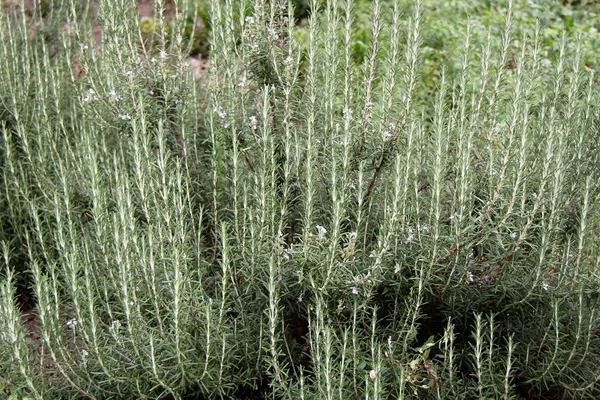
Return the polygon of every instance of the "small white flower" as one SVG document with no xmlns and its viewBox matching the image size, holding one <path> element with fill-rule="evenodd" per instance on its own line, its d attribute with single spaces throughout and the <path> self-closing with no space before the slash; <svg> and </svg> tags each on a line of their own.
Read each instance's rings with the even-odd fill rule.
<svg viewBox="0 0 600 400">
<path fill-rule="evenodd" d="M 75 319 L 71 319 L 66 322 L 66 326 L 73 328 L 78 325 L 79 322 Z"/>
<path fill-rule="evenodd" d="M 304 300 L 303 299 L 302 295 L 300 295 L 297 300 L 299 304 L 300 303 Z"/>
<path fill-rule="evenodd" d="M 244 75 L 243 74 L 239 80 L 238 86 L 241 88 L 244 88 L 246 86 L 247 82 L 246 76 Z"/>
<path fill-rule="evenodd" d="M 89 356 L 89 355 L 88 351 L 84 350 L 82 350 L 82 357 L 84 358 L 88 356 Z"/>
<path fill-rule="evenodd" d="M 268 28 L 267 32 L 268 30 L 269 35 L 271 35 L 274 40 L 280 39 L 276 31 L 272 28 Z"/>
<path fill-rule="evenodd" d="M 116 92 L 115 89 L 111 89 L 108 93 L 110 96 L 112 101 L 118 101 L 121 99 L 121 95 L 120 97 Z"/>
<path fill-rule="evenodd" d="M 398 264 L 396 264 L 394 271 L 395 274 L 398 274 L 401 270 L 400 265 Z"/>
<path fill-rule="evenodd" d="M 413 241 L 414 237 L 414 234 L 410 234 L 405 241 L 405 243 L 409 243 Z"/>
<path fill-rule="evenodd" d="M 470 282 L 474 282 L 474 277 L 473 273 L 469 271 L 468 274 L 468 278 Z"/>
<path fill-rule="evenodd" d="M 164 57 L 165 59 L 167 55 L 166 51 L 162 50 L 160 52 L 160 57 L 164 59 Z"/>
<path fill-rule="evenodd" d="M 131 120 L 131 116 L 128 114 L 119 114 L 119 117 L 123 120 Z"/>
<path fill-rule="evenodd" d="M 284 61 L 284 64 L 288 65 L 292 63 L 293 61 L 293 57 L 291 56 L 287 56 Z"/>
<path fill-rule="evenodd" d="M 475 257 L 475 250 L 473 249 L 471 249 L 470 254 L 469 252 L 468 256 L 470 259 L 474 259 Z"/>
<path fill-rule="evenodd" d="M 254 116 L 250 116 L 249 119 L 253 130 L 256 130 L 258 126 L 258 121 L 256 117 Z"/>
<path fill-rule="evenodd" d="M 324 226 L 318 225 L 316 225 L 316 228 L 318 232 L 319 237 L 324 237 L 327 232 L 327 230 Z"/>
<path fill-rule="evenodd" d="M 221 119 L 225 119 L 227 115 L 227 113 L 221 110 L 216 107 L 214 107 L 213 110 Z"/>
<path fill-rule="evenodd" d="M 352 290 L 352 294 L 355 295 L 359 295 L 359 292 L 357 288 L 355 287 L 353 287 Z"/>
<path fill-rule="evenodd" d="M 350 240 L 351 241 L 355 241 L 357 238 L 357 232 L 350 232 L 348 235 L 348 236 Z"/>
<path fill-rule="evenodd" d="M 388 138 L 392 137 L 392 134 L 387 130 L 386 129 L 383 133 L 386 138 Z"/>
<path fill-rule="evenodd" d="M 113 322 L 112 320 L 111 326 L 114 328 L 118 328 L 122 325 L 121 324 L 119 320 L 114 320 Z"/>
<path fill-rule="evenodd" d="M 89 102 L 91 100 L 89 96 L 85 96 L 83 99 L 84 102 Z"/>
<path fill-rule="evenodd" d="M 245 21 L 246 22 L 250 24 L 253 24 L 255 21 L 254 17 L 250 16 L 246 16 Z"/>
<path fill-rule="evenodd" d="M 450 215 L 449 219 L 451 220 L 455 219 L 455 215 Z"/>
<path fill-rule="evenodd" d="M 85 43 L 82 47 L 82 49 L 87 50 L 88 49 L 88 45 L 86 44 Z"/>
<path fill-rule="evenodd" d="M 512 232 L 510 235 L 510 236 L 512 239 L 516 239 L 517 238 L 517 234 L 516 232 Z"/>
<path fill-rule="evenodd" d="M 375 370 L 371 370 L 369 373 L 369 375 L 370 379 L 375 380 L 377 378 L 377 374 Z"/>
<path fill-rule="evenodd" d="M 174 102 L 176 105 L 180 103 L 182 101 L 179 99 L 175 99 Z"/>
<path fill-rule="evenodd" d="M 123 74 L 126 76 L 130 76 L 134 73 L 130 70 L 128 71 L 127 71 Z"/>
<path fill-rule="evenodd" d="M 429 225 L 422 225 L 424 226 L 419 226 L 419 229 L 423 231 L 428 232 L 430 229 Z"/>
<path fill-rule="evenodd" d="M 551 286 L 547 283 L 543 283 L 543 285 L 542 286 L 545 291 L 548 291 L 550 287 Z"/>
<path fill-rule="evenodd" d="M 373 250 L 369 255 L 370 258 L 376 258 L 378 256 L 378 252 L 375 250 Z"/>
</svg>

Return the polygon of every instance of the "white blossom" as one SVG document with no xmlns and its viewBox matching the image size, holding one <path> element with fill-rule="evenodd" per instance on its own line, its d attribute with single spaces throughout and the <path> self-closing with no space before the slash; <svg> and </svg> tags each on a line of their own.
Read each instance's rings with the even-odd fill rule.
<svg viewBox="0 0 600 400">
<path fill-rule="evenodd" d="M 121 96 L 120 96 L 116 93 L 115 89 L 111 89 L 108 93 L 109 94 L 112 101 L 119 101 L 121 98 Z"/>
<path fill-rule="evenodd" d="M 352 294 L 355 295 L 359 295 L 359 292 L 357 288 L 355 287 L 353 287 L 352 290 Z"/>
<path fill-rule="evenodd" d="M 75 319 L 71 319 L 66 322 L 66 326 L 73 328 L 79 324 L 78 320 Z"/>
<path fill-rule="evenodd" d="M 316 225 L 316 228 L 318 232 L 319 237 L 324 237 L 327 232 L 327 230 L 324 226 L 318 225 Z"/>
<path fill-rule="evenodd" d="M 249 119 L 253 130 L 256 130 L 258 126 L 258 121 L 256 117 L 254 116 L 250 116 Z"/>
<path fill-rule="evenodd" d="M 242 75 L 239 80 L 238 85 L 240 88 L 244 88 L 246 86 L 247 82 L 246 76 L 244 75 Z"/>
<path fill-rule="evenodd" d="M 268 30 L 267 30 L 269 34 L 275 40 L 279 39 L 279 37 L 277 33 L 274 28 L 268 28 Z"/>
</svg>

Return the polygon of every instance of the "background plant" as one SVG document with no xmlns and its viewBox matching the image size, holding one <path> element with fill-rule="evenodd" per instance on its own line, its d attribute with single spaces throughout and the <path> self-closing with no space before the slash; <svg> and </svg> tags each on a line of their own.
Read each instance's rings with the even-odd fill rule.
<svg viewBox="0 0 600 400">
<path fill-rule="evenodd" d="M 210 72 L 195 81 L 184 62 L 194 39 L 185 32 L 197 9 L 194 4 L 176 3 L 172 21 L 165 21 L 163 3 L 156 3 L 150 40 L 132 4 L 100 1 L 97 11 L 65 1 L 42 16 L 43 7 L 5 10 L 0 16 L 1 40 L 1 143 L 3 276 L 0 294 L 0 373 L 7 392 L 39 398 L 245 398 L 251 395 L 276 398 L 544 398 L 594 398 L 598 396 L 597 237 L 598 120 L 596 78 L 588 64 L 588 44 L 565 35 L 549 43 L 542 28 L 522 29 L 518 4 L 507 3 L 501 30 L 469 24 L 450 42 L 455 50 L 430 60 L 427 12 L 431 3 L 312 1 L 307 23 L 297 28 L 293 6 L 285 2 L 213 1 L 208 10 L 211 25 Z M 99 50 L 89 34 L 95 17 L 103 28 Z M 356 26 L 368 20 L 367 30 Z"/>
</svg>

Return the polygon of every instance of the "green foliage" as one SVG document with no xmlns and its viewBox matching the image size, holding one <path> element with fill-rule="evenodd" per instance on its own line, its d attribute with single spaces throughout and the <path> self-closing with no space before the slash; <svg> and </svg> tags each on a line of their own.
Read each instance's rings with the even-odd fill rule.
<svg viewBox="0 0 600 400">
<path fill-rule="evenodd" d="M 0 382 L 5 395 L 14 397 L 115 399 L 130 398 L 405 398 L 599 398 L 600 365 L 598 207 L 600 162 L 597 139 L 599 125 L 597 79 L 593 72 L 594 31 L 583 22 L 596 18 L 591 9 L 527 2 L 339 1 L 334 2 L 218 1 L 177 1 L 178 12 L 166 19 L 163 2 L 157 2 L 154 18 L 140 20 L 135 7 L 127 2 L 99 2 L 96 16 L 66 4 L 52 12 L 10 9 L 0 12 L 0 96 L 0 241 L 2 245 L 0 292 Z M 197 80 L 184 60 L 195 47 L 198 14 L 210 29 L 210 69 Z M 99 49 L 89 33 L 95 17 L 103 30 Z M 534 27 L 533 18 L 541 18 L 546 27 Z"/>
</svg>

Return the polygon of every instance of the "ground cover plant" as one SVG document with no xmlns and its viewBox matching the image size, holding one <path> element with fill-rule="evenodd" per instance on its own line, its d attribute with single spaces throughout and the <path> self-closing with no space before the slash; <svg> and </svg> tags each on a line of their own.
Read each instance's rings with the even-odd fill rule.
<svg viewBox="0 0 600 400">
<path fill-rule="evenodd" d="M 298 12 L 291 1 L 217 1 L 154 3 L 154 19 L 140 19 L 134 3 L 58 1 L 6 6 L 0 15 L 0 241 L 2 253 L 0 288 L 0 389 L 12 398 L 167 399 L 258 398 L 328 399 L 397 398 L 436 399 L 599 398 L 600 366 L 598 219 L 599 173 L 597 76 L 591 36 L 568 34 L 579 23 L 574 18 L 561 35 L 552 35 L 542 24 L 524 24 L 523 4 L 502 3 L 502 20 L 490 13 L 490 24 L 464 23 L 464 29 L 445 36 L 430 25 L 432 2 L 330 0 L 303 2 Z M 187 55 L 198 51 L 190 24 L 201 11 L 210 29 L 209 68 L 196 79 L 187 64 Z"/>
</svg>

